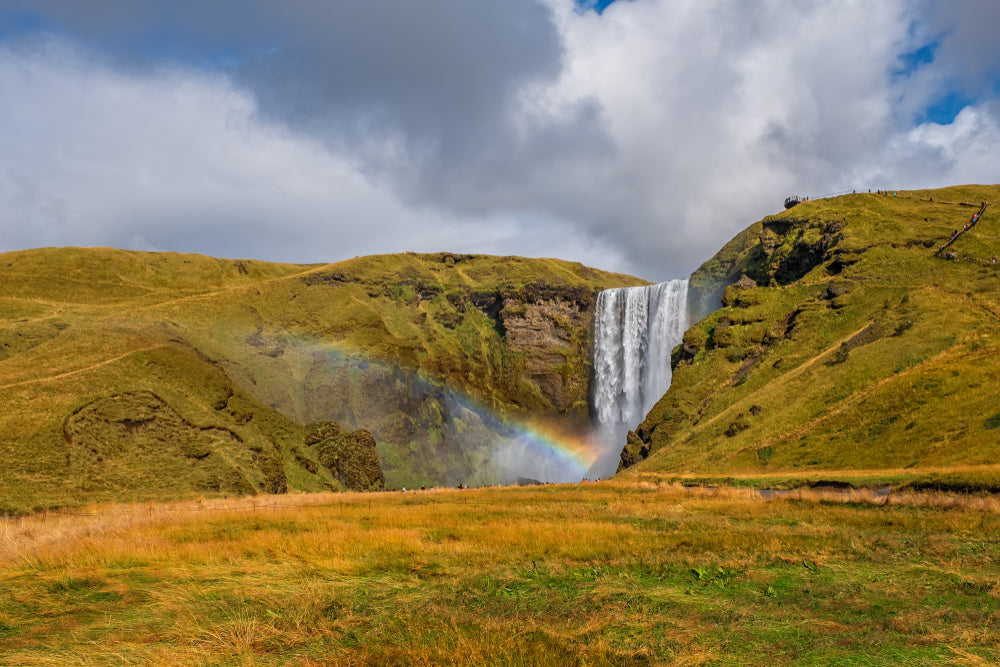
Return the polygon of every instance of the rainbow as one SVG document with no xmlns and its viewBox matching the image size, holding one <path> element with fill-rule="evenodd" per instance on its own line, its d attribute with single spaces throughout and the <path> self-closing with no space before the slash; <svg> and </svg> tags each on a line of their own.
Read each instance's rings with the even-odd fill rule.
<svg viewBox="0 0 1000 667">
<path fill-rule="evenodd" d="M 502 418 L 470 395 L 448 388 L 449 393 L 458 400 L 463 407 L 475 413 L 498 432 L 509 431 L 512 435 L 507 440 L 513 445 L 520 445 L 537 470 L 558 473 L 555 479 L 542 479 L 526 470 L 522 476 L 543 481 L 580 481 L 603 452 L 598 440 L 587 435 L 570 435 L 544 424 L 522 422 Z"/>
<path fill-rule="evenodd" d="M 413 371 L 414 384 L 430 394 L 443 397 L 451 405 L 475 414 L 496 437 L 491 444 L 492 462 L 509 482 L 524 478 L 547 482 L 579 482 L 602 453 L 600 442 L 585 435 L 570 435 L 544 424 L 523 422 L 503 417 L 466 392 L 434 382 Z M 345 342 L 319 342 L 298 337 L 286 340 L 286 345 L 296 352 L 314 360 L 319 355 L 325 355 L 332 361 L 345 361 L 358 368 L 373 367 L 386 371 L 396 369 L 395 364 L 377 359 L 367 352 Z"/>
<path fill-rule="evenodd" d="M 475 413 L 488 426 L 497 433 L 509 433 L 503 439 L 507 447 L 519 448 L 524 453 L 526 466 L 516 476 L 542 481 L 563 482 L 579 482 L 602 453 L 599 441 L 588 436 L 570 435 L 544 424 L 523 422 L 500 416 L 471 395 L 453 388 L 436 385 L 425 378 L 420 377 L 419 382 L 427 387 L 443 391 L 460 407 Z"/>
</svg>

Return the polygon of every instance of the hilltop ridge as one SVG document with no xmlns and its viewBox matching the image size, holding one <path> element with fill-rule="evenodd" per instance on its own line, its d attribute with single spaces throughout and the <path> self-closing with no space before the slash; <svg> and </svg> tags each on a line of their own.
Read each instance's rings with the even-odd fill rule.
<svg viewBox="0 0 1000 667">
<path fill-rule="evenodd" d="M 215 495 L 513 481 L 518 474 L 498 457 L 520 419 L 577 436 L 590 425 L 591 339 L 596 293 L 646 281 L 559 260 L 438 253 L 371 256 L 330 264 L 299 265 L 110 249 L 49 248 L 0 254 L 0 466 L 0 512 L 15 513 L 102 500 L 147 500 Z M 673 354 L 673 384 L 624 444 L 622 467 L 631 475 L 693 479 L 861 479 L 996 490 L 1000 469 L 995 452 L 1000 342 L 999 213 L 982 202 L 1000 199 L 999 186 L 962 186 L 884 195 L 863 193 L 807 202 L 748 226 L 691 276 L 689 304 L 697 319 Z"/>
</svg>

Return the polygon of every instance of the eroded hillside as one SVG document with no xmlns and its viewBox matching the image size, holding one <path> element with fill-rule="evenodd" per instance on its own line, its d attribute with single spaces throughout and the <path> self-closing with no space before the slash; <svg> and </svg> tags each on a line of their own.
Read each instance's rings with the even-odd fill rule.
<svg viewBox="0 0 1000 667">
<path fill-rule="evenodd" d="M 967 186 L 928 191 L 849 195 L 827 200 L 809 201 L 750 226 L 691 276 L 692 304 L 702 318 L 687 333 L 674 355 L 673 385 L 628 440 L 622 467 L 644 460 L 639 470 L 720 474 L 853 469 L 947 470 L 961 468 L 994 476 L 1000 427 L 1000 263 L 1000 210 L 991 205 L 969 230 L 962 230 L 985 201 L 1000 199 L 1000 187 Z M 938 252 L 958 230 L 954 243 Z"/>
</svg>

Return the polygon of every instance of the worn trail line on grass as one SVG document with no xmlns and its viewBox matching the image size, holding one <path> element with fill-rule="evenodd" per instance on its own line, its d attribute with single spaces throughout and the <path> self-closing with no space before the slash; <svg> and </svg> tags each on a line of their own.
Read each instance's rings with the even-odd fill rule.
<svg viewBox="0 0 1000 667">
<path fill-rule="evenodd" d="M 166 343 L 154 345 L 130 351 L 113 358 L 102 361 L 89 366 L 58 374 L 49 376 L 0 385 L 0 389 L 5 389 L 13 387 L 56 380 L 92 370 L 118 361 L 132 355 L 160 348 L 167 347 Z"/>
<path fill-rule="evenodd" d="M 270 278 L 239 285 L 234 285 L 216 290 L 189 295 L 169 300 L 141 306 L 140 309 L 148 310 L 171 305 L 190 300 L 207 297 L 210 297 L 235 291 L 256 288 L 266 284 L 301 277 L 308 274 L 320 271 L 336 264 L 336 263 L 319 267 L 315 267 L 287 275 Z"/>
<path fill-rule="evenodd" d="M 146 290 L 146 294 L 124 298 L 107 303 L 77 303 L 46 300 L 34 297 L 6 296 L 1 298 L 40 303 L 55 308 L 75 307 L 82 306 L 89 308 L 119 309 L 124 305 L 131 305 L 137 310 L 149 310 L 200 298 L 214 296 L 242 289 L 253 288 L 266 284 L 299 277 L 325 269 L 343 262 L 336 262 L 317 267 L 311 267 L 298 272 L 238 285 L 233 285 L 216 290 L 199 292 L 162 301 L 151 303 L 133 303 L 145 300 L 151 295 L 156 295 L 159 290 L 137 283 L 123 279 L 119 284 L 123 286 Z"/>
<path fill-rule="evenodd" d="M 991 359 L 999 351 L 997 347 L 985 348 L 960 354 L 955 349 L 959 347 L 964 347 L 965 343 L 958 343 L 953 346 L 922 362 L 880 380 L 874 384 L 847 397 L 838 402 L 830 409 L 802 425 L 789 433 L 767 439 L 761 442 L 758 446 L 765 446 L 788 441 L 799 437 L 824 421 L 836 416 L 869 396 L 893 381 L 898 380 L 919 371 L 924 371 L 935 366 L 946 365 L 955 358 L 966 356 L 983 356 L 989 354 Z"/>
<path fill-rule="evenodd" d="M 796 378 L 815 363 L 822 357 L 837 349 L 842 344 L 862 332 L 874 323 L 873 320 L 865 323 L 862 327 L 835 342 L 829 347 L 820 352 L 815 356 L 802 364 L 790 370 L 781 376 L 782 383 Z M 738 403 L 729 406 L 704 422 L 698 424 L 698 431 L 701 432 L 730 411 L 737 407 Z"/>
</svg>

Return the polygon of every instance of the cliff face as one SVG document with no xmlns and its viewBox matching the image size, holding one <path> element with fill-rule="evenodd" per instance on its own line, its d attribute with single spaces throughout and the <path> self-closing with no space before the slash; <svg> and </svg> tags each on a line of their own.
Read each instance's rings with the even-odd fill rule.
<svg viewBox="0 0 1000 667">
<path fill-rule="evenodd" d="M 557 415 L 572 412 L 574 417 L 585 419 L 589 417 L 588 398 L 589 378 L 591 371 L 591 347 L 596 291 L 578 286 L 553 286 L 545 284 L 530 284 L 523 289 L 503 294 L 503 308 L 500 313 L 506 358 L 504 363 L 510 368 L 509 375 L 515 385 L 513 395 L 522 397 L 520 406 L 532 412 Z"/>
<path fill-rule="evenodd" d="M 676 472 L 720 472 L 933 466 L 958 463 L 982 466 L 996 460 L 988 446 L 1000 421 L 986 387 L 995 387 L 1000 371 L 986 360 L 998 352 L 1000 302 L 996 213 L 987 213 L 952 245 L 956 260 L 948 260 L 936 249 L 986 201 L 1000 196 L 1000 187 L 969 186 L 932 191 L 902 192 L 895 197 L 864 194 L 807 202 L 748 227 L 692 276 L 693 304 L 702 316 L 673 353 L 673 385 L 626 442 L 620 467 Z"/>
</svg>

